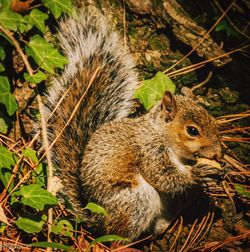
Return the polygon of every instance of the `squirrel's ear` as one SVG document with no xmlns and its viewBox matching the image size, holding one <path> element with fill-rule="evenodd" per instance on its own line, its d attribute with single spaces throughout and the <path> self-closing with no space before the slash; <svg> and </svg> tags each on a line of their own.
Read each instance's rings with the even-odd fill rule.
<svg viewBox="0 0 250 252">
<path fill-rule="evenodd" d="M 176 101 L 173 95 L 168 91 L 166 91 L 162 99 L 161 109 L 162 109 L 163 116 L 166 122 L 169 121 L 173 120 L 176 114 L 177 110 Z"/>
</svg>

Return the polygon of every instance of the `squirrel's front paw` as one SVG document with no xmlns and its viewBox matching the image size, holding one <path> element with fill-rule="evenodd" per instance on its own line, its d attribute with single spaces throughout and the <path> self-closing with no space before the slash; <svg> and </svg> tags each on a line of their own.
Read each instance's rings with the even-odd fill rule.
<svg viewBox="0 0 250 252">
<path fill-rule="evenodd" d="M 158 218 L 155 223 L 154 232 L 154 234 L 155 236 L 162 235 L 166 230 L 169 226 L 170 223 L 166 219 L 161 217 L 162 218 Z"/>
<path fill-rule="evenodd" d="M 222 181 L 225 176 L 226 172 L 227 174 L 227 170 L 226 168 L 218 169 L 217 167 L 213 167 L 210 165 L 204 164 L 200 164 L 192 167 L 192 172 L 193 178 L 196 183 L 200 184 L 204 187 L 209 187 L 212 185 L 218 184 L 218 182 Z"/>
</svg>

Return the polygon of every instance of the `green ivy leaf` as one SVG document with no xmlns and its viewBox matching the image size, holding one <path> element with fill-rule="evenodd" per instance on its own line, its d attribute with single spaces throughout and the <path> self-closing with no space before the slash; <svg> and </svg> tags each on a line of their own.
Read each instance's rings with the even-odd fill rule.
<svg viewBox="0 0 250 252">
<path fill-rule="evenodd" d="M 0 76 L 0 92 L 3 93 L 10 92 L 10 84 L 8 78 L 4 76 Z"/>
<path fill-rule="evenodd" d="M 19 198 L 20 194 L 20 190 L 17 190 L 11 193 L 10 201 L 10 205 L 12 205 L 16 203 L 19 203 L 20 199 L 19 201 L 20 196 Z"/>
<path fill-rule="evenodd" d="M 0 224 L 0 234 L 4 234 L 3 233 L 5 230 L 7 226 L 7 224 L 3 223 L 2 221 Z"/>
<path fill-rule="evenodd" d="M 92 202 L 90 202 L 86 205 L 85 209 L 87 209 L 94 213 L 101 214 L 105 216 L 107 216 L 107 214 L 106 210 L 102 207 Z"/>
<path fill-rule="evenodd" d="M 47 178 L 46 180 L 47 176 L 47 170 L 45 164 L 41 163 L 40 163 L 34 171 L 32 171 L 32 176 L 35 180 L 37 185 L 38 183 L 41 186 L 45 186 L 46 184 Z"/>
<path fill-rule="evenodd" d="M 42 215 L 42 217 L 40 216 L 29 215 L 23 218 L 20 218 L 17 220 L 15 224 L 19 227 L 18 228 L 28 233 L 39 233 L 42 229 L 44 224 L 47 219 L 46 215 Z"/>
<path fill-rule="evenodd" d="M 59 53 L 57 49 L 53 48 L 51 44 L 50 44 L 40 36 L 35 34 L 29 43 L 29 47 L 26 47 L 26 53 L 30 56 L 32 56 L 36 63 L 43 69 L 49 72 L 50 73 L 54 74 L 54 68 L 57 67 L 63 69 L 65 64 L 67 63 L 67 59 Z"/>
<path fill-rule="evenodd" d="M 27 205 L 31 207 L 39 210 L 43 210 L 46 204 L 47 205 L 56 205 L 57 203 L 57 198 L 54 196 L 49 192 L 42 188 L 41 189 L 41 185 L 35 184 L 30 184 L 32 185 L 27 185 L 20 187 L 20 194 L 22 197 L 21 202 L 25 205 Z"/>
<path fill-rule="evenodd" d="M 29 16 L 25 15 L 27 16 L 24 16 L 22 19 L 22 23 L 18 24 L 18 28 L 21 33 L 22 33 L 26 32 L 32 28 L 32 26 L 29 22 Z"/>
<path fill-rule="evenodd" d="M 73 227 L 71 223 L 67 220 L 60 220 L 57 224 L 52 226 L 51 229 L 51 230 L 54 234 L 58 234 L 69 237 L 73 237 Z"/>
<path fill-rule="evenodd" d="M 32 161 L 37 162 L 38 162 L 38 157 L 37 159 L 36 151 L 30 148 L 27 148 L 23 150 L 22 153 L 24 156 L 30 158 Z"/>
<path fill-rule="evenodd" d="M 12 175 L 12 167 L 15 165 L 16 161 L 16 156 L 10 151 L 6 148 L 2 146 L 0 146 L 0 178 L 5 188 L 7 185 Z M 14 183 L 11 183 L 11 184 L 8 190 L 9 191 L 13 189 Z"/>
<path fill-rule="evenodd" d="M 56 18 L 59 18 L 63 11 L 64 12 L 68 14 L 72 15 L 73 11 L 73 9 L 72 0 L 41 0 L 43 1 L 45 6 L 49 9 L 50 9 L 53 14 Z"/>
<path fill-rule="evenodd" d="M 112 235 L 113 234 L 109 235 L 105 235 L 97 238 L 90 243 L 91 247 L 92 246 L 97 243 L 107 242 L 120 241 L 124 241 L 128 240 L 127 238 L 123 238 L 123 237 L 116 235 Z"/>
<path fill-rule="evenodd" d="M 158 72 L 154 77 L 148 80 L 144 80 L 143 83 L 140 88 L 138 88 L 135 94 L 135 98 L 138 98 L 140 101 L 144 106 L 147 111 L 159 101 L 161 100 L 163 96 L 165 91 L 169 91 L 174 94 L 176 88 L 174 83 L 172 81 L 168 76 L 161 72 Z"/>
<path fill-rule="evenodd" d="M 6 118 L 4 117 L 0 117 L 0 133 L 6 134 L 8 130 L 8 126 L 9 126 L 7 122 L 6 123 Z"/>
<path fill-rule="evenodd" d="M 228 20 L 223 19 L 216 27 L 215 30 L 217 32 L 221 31 L 225 31 L 228 37 L 233 36 L 238 37 L 238 35 L 235 31 L 227 21 Z"/>
<path fill-rule="evenodd" d="M 37 9 L 33 9 L 30 13 L 29 18 L 29 23 L 36 26 L 42 33 L 45 33 L 46 30 L 44 22 L 45 22 L 45 21 L 48 17 L 49 16 L 45 13 Z"/>
<path fill-rule="evenodd" d="M 17 31 L 17 28 L 20 23 L 23 23 L 23 17 L 19 14 L 12 11 L 8 9 L 4 9 L 0 14 L 0 23 L 6 28 L 13 31 Z"/>
<path fill-rule="evenodd" d="M 39 83 L 47 78 L 47 76 L 44 72 L 40 71 L 37 72 L 37 73 L 31 76 L 26 73 L 24 73 L 24 77 L 26 81 L 28 81 L 32 83 L 37 83 L 37 84 Z"/>
<path fill-rule="evenodd" d="M 46 169 L 41 162 L 33 172 L 32 170 L 32 175 L 34 178 L 36 182 L 36 184 L 39 184 L 41 186 L 45 186 L 46 174 Z M 24 156 L 29 158 L 36 163 L 38 162 L 38 160 L 37 156 L 36 151 L 30 148 L 26 148 L 26 149 L 22 151 L 22 152 Z"/>
<path fill-rule="evenodd" d="M 27 25 L 22 23 L 21 22 L 18 26 L 19 31 L 22 33 L 26 32 L 27 28 Z"/>
<path fill-rule="evenodd" d="M 0 59 L 3 60 L 4 60 L 4 59 L 6 55 L 4 50 L 3 47 L 0 47 Z"/>
<path fill-rule="evenodd" d="M 15 159 L 16 156 L 13 153 L 3 146 L 0 146 L 0 165 L 1 169 L 3 167 L 11 169 L 11 167 L 15 165 L 16 162 Z"/>
<path fill-rule="evenodd" d="M 0 146 L 0 178 L 5 188 L 7 185 L 12 175 L 12 167 L 15 165 L 17 157 L 10 151 L 6 148 L 2 146 Z M 9 191 L 13 189 L 14 185 L 14 183 L 12 182 L 8 190 Z"/>
<path fill-rule="evenodd" d="M 45 248 L 49 247 L 55 249 L 59 249 L 65 251 L 75 251 L 70 249 L 72 248 L 68 246 L 60 243 L 50 242 L 38 242 L 36 243 L 28 244 L 32 247 L 36 247 Z"/>
<path fill-rule="evenodd" d="M 246 189 L 243 185 L 234 183 L 234 185 L 233 183 L 235 189 L 237 192 L 238 193 L 248 198 L 250 198 L 250 191 Z"/>
<path fill-rule="evenodd" d="M 6 187 L 8 184 L 12 175 L 12 170 L 8 168 L 3 167 L 1 168 L 0 169 L 0 179 L 2 182 L 5 188 L 6 188 Z M 13 189 L 14 185 L 13 180 L 9 188 L 8 187 L 8 191 L 11 191 Z"/>
<path fill-rule="evenodd" d="M 0 72 L 6 71 L 5 70 L 5 68 L 1 62 L 0 64 Z"/>
<path fill-rule="evenodd" d="M 0 111 L 0 132 L 4 134 L 6 134 L 10 125 L 11 125 L 12 119 L 11 121 L 10 117 L 6 116 L 5 112 L 4 114 L 3 111 Z"/>
<path fill-rule="evenodd" d="M 18 105 L 15 98 L 13 94 L 10 93 L 10 86 L 8 78 L 4 76 L 0 76 L 0 103 L 4 104 L 6 108 L 7 112 L 10 116 L 13 115 L 18 108 Z"/>
<path fill-rule="evenodd" d="M 218 31 L 216 32 L 220 31 L 225 30 L 227 25 L 227 22 L 224 20 L 223 20 L 215 27 L 215 31 Z"/>
<path fill-rule="evenodd" d="M 3 93 L 5 94 L 0 94 L 0 103 L 4 104 L 6 108 L 8 114 L 11 116 L 15 113 L 18 108 L 18 105 L 14 96 L 10 93 Z"/>
<path fill-rule="evenodd" d="M 9 0 L 1 0 L 0 7 L 0 9 L 7 8 L 9 8 L 11 1 Z"/>
</svg>

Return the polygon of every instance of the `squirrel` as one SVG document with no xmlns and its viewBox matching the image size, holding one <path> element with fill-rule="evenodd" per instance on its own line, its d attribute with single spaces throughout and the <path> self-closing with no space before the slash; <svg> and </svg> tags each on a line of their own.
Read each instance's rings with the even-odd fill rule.
<svg viewBox="0 0 250 252">
<path fill-rule="evenodd" d="M 123 45 L 122 41 L 117 32 L 110 27 L 105 17 L 100 14 L 94 15 L 86 12 L 79 12 L 78 16 L 70 17 L 60 22 L 58 35 L 59 41 L 64 53 L 68 59 L 68 64 L 62 74 L 52 80 L 48 93 L 48 109 L 53 110 L 57 104 L 57 109 L 50 119 L 48 125 L 51 143 L 70 119 L 67 126 L 53 146 L 54 163 L 58 167 L 57 175 L 60 179 L 63 186 L 63 191 L 69 200 L 77 214 L 81 214 L 87 201 L 95 202 L 104 208 L 109 214 L 102 219 L 102 227 L 105 233 L 115 233 L 128 238 L 134 240 L 147 230 L 153 229 L 156 234 L 161 233 L 169 224 L 169 220 L 165 216 L 168 206 L 164 196 L 171 197 L 184 193 L 195 185 L 210 180 L 209 174 L 217 174 L 218 169 L 193 165 L 187 165 L 186 160 L 196 160 L 197 156 L 206 158 L 219 160 L 222 156 L 220 140 L 218 129 L 215 119 L 202 107 L 191 98 L 166 92 L 161 101 L 154 106 L 148 113 L 134 118 L 129 117 L 134 106 L 133 97 L 138 81 L 138 77 L 132 56 Z M 61 98 L 66 91 L 65 98 Z"/>
</svg>

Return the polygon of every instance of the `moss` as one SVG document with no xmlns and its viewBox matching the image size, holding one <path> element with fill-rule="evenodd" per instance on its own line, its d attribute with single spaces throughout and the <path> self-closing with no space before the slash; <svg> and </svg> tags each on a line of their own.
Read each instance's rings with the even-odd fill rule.
<svg viewBox="0 0 250 252">
<path fill-rule="evenodd" d="M 116 0 L 109 0 L 111 6 L 114 7 L 118 8 L 122 7 L 122 3 L 121 5 L 122 1 Z"/>
<path fill-rule="evenodd" d="M 161 50 L 161 52 L 165 52 L 165 51 L 169 52 L 169 50 L 170 44 L 168 39 L 166 35 L 162 34 L 157 34 L 155 33 L 149 38 L 148 43 L 149 45 L 152 50 Z"/>
<path fill-rule="evenodd" d="M 238 100 L 239 96 L 239 93 L 236 91 L 230 90 L 230 88 L 226 87 L 225 88 L 221 88 L 218 93 L 219 93 L 220 96 L 222 101 L 228 104 L 236 104 Z"/>
</svg>

